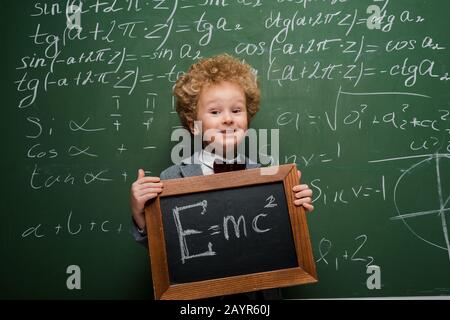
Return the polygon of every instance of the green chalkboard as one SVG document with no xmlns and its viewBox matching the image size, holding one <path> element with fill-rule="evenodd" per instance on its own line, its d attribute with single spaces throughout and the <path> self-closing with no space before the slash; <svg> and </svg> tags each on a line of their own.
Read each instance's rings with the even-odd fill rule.
<svg viewBox="0 0 450 320">
<path fill-rule="evenodd" d="M 450 207 L 450 72 L 448 1 L 313 1 L 249 0 L 195 1 L 83 1 L 80 19 L 71 11 L 69 22 L 66 16 L 67 1 L 4 1 L 0 4 L 2 36 L 1 64 L 2 148 L 1 288 L 0 298 L 61 299 L 152 299 L 148 253 L 132 239 L 130 232 L 129 189 L 140 167 L 155 176 L 171 164 L 171 132 L 180 125 L 170 90 L 176 80 L 196 59 L 226 52 L 250 63 L 258 73 L 262 96 L 261 109 L 250 126 L 257 129 L 280 129 L 280 164 L 296 163 L 314 192 L 315 212 L 307 216 L 319 280 L 317 284 L 284 289 L 285 296 L 293 298 L 321 297 L 426 296 L 450 295 L 450 245 L 448 228 Z M 368 265 L 379 266 L 381 287 L 368 289 Z M 80 289 L 76 288 L 75 270 L 80 270 Z"/>
</svg>

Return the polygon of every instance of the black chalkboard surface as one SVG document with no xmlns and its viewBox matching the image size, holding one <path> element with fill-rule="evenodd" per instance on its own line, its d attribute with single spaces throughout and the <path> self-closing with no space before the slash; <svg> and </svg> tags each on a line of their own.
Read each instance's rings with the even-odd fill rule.
<svg viewBox="0 0 450 320">
<path fill-rule="evenodd" d="M 317 278 L 305 213 L 302 207 L 298 207 L 293 204 L 294 196 L 291 188 L 298 182 L 297 170 L 293 164 L 276 167 L 254 169 L 210 175 L 168 180 L 164 181 L 164 191 L 146 208 L 146 215 L 154 289 L 156 299 L 181 299 L 200 298 L 317 282 Z"/>
<path fill-rule="evenodd" d="M 2 193 L 0 225 L 0 299 L 150 299 L 153 295 L 147 253 L 130 235 L 129 189 L 140 167 L 154 177 L 171 165 L 172 132 L 181 126 L 171 91 L 177 77 L 199 58 L 226 52 L 250 63 L 257 72 L 261 91 L 261 109 L 249 126 L 255 129 L 278 129 L 280 138 L 279 164 L 295 163 L 302 172 L 302 181 L 312 187 L 315 210 L 307 219 L 320 283 L 284 289 L 285 298 L 393 297 L 450 295 L 450 198 L 450 36 L 450 0 L 355 0 L 351 1 L 199 0 L 122 0 L 82 1 L 81 30 L 67 28 L 66 5 L 80 1 L 54 0 L 29 0 L 25 1 L 0 1 L 2 49 L 0 53 L 1 71 Z M 368 265 L 379 265 L 381 272 L 381 288 L 369 289 L 366 284 Z M 80 290 L 67 285 L 71 265 L 80 267 Z"/>
<path fill-rule="evenodd" d="M 286 198 L 282 183 L 206 192 L 180 197 L 168 197 L 161 200 L 161 209 L 163 213 L 163 222 L 165 233 L 166 246 L 181 249 L 168 252 L 168 261 L 171 278 L 171 283 L 179 283 L 197 281 L 220 277 L 268 271 L 298 266 L 289 217 L 287 211 Z M 180 234 L 193 232 L 192 236 L 183 237 L 183 246 L 180 247 Z M 189 251 L 189 256 L 184 253 Z"/>
</svg>

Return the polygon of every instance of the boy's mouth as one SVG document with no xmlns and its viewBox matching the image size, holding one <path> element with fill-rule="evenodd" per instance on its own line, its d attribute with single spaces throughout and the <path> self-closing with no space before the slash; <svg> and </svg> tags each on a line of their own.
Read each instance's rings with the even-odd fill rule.
<svg viewBox="0 0 450 320">
<path fill-rule="evenodd" d="M 232 129 L 227 129 L 225 130 L 220 130 L 219 132 L 224 135 L 232 135 L 238 130 Z"/>
</svg>

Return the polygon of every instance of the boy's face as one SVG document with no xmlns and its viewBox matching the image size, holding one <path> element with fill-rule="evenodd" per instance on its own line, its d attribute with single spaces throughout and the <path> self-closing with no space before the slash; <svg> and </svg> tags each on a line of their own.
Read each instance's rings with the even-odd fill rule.
<svg viewBox="0 0 450 320">
<path fill-rule="evenodd" d="M 222 151 L 224 157 L 227 150 L 232 153 L 244 138 L 248 127 L 246 100 L 244 91 L 239 85 L 228 82 L 222 82 L 220 83 L 203 88 L 200 94 L 197 105 L 197 115 L 196 120 L 202 122 L 203 139 L 206 145 L 213 144 L 209 147 L 214 147 L 216 153 Z M 194 135 L 198 133 L 198 128 L 193 130 Z"/>
</svg>

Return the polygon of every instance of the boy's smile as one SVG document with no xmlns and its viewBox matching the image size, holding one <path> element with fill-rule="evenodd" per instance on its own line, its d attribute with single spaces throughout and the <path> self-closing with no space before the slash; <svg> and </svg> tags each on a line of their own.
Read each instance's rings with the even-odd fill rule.
<svg viewBox="0 0 450 320">
<path fill-rule="evenodd" d="M 211 144 L 210 147 L 214 147 L 215 151 L 224 152 L 234 150 L 242 142 L 248 128 L 248 121 L 246 103 L 246 99 L 244 91 L 239 85 L 229 82 L 221 82 L 204 88 L 203 88 L 200 94 L 197 104 L 197 113 L 196 120 L 202 122 L 203 139 L 207 145 Z M 193 134 L 198 134 L 198 128 L 192 128 Z"/>
</svg>

